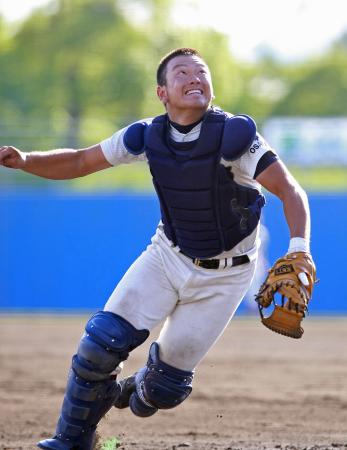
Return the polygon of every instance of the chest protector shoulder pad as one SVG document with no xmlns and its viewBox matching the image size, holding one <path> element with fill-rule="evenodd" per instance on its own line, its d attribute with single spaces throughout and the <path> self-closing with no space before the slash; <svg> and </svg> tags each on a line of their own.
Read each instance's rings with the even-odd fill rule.
<svg viewBox="0 0 347 450">
<path fill-rule="evenodd" d="M 253 119 L 246 115 L 237 115 L 232 117 L 225 116 L 225 124 L 222 136 L 221 145 L 221 153 L 224 159 L 228 161 L 232 161 L 238 159 L 251 145 L 256 135 L 256 125 Z M 124 135 L 123 140 L 125 146 L 130 153 L 138 155 L 145 151 L 145 137 L 148 131 L 149 125 L 145 122 L 137 122 L 129 126 Z M 155 118 L 153 122 L 160 121 L 162 117 L 166 122 L 167 118 L 166 115 Z"/>
</svg>

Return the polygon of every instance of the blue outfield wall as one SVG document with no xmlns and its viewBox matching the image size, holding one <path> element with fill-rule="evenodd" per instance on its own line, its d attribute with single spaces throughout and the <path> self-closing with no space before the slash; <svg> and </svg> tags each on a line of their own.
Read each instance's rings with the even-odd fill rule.
<svg viewBox="0 0 347 450">
<path fill-rule="evenodd" d="M 8 310 L 94 310 L 102 307 L 115 286 L 131 263 L 149 243 L 159 219 L 159 207 L 154 195 L 111 194 L 107 195 L 79 195 L 53 191 L 9 192 L 0 193 L 0 310 Z M 311 314 L 347 314 L 347 291 L 343 283 L 346 273 L 344 257 L 346 253 L 347 195 L 319 195 L 310 195 L 312 218 L 312 252 L 317 265 L 320 282 L 316 287 L 310 308 Z M 282 211 L 281 201 L 268 195 L 267 204 L 264 210 L 264 222 L 269 231 L 268 259 L 271 263 L 286 252 L 288 244 L 288 232 Z"/>
</svg>

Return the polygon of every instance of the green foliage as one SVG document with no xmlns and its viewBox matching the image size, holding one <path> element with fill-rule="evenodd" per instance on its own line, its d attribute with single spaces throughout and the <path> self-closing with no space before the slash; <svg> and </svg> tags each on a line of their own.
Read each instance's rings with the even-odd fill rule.
<svg viewBox="0 0 347 450">
<path fill-rule="evenodd" d="M 322 57 L 295 64 L 282 64 L 267 51 L 263 51 L 258 61 L 253 64 L 246 64 L 236 60 L 230 52 L 227 36 L 211 29 L 181 29 L 170 19 L 175 0 L 67 0 L 58 0 L 36 11 L 12 33 L 0 15 L 0 101 L 0 144 L 12 144 L 24 150 L 44 149 L 60 147 L 83 147 L 99 142 L 130 122 L 161 113 L 162 107 L 155 94 L 155 73 L 158 62 L 164 54 L 176 47 L 189 46 L 198 48 L 209 65 L 213 75 L 216 104 L 232 112 L 249 114 L 255 117 L 259 124 L 273 115 L 299 116 L 343 116 L 347 114 L 347 32 Z M 108 171 L 78 180 L 71 181 L 71 185 L 79 190 L 113 187 L 152 190 L 147 168 L 140 164 Z M 330 178 L 327 171 L 323 174 L 336 189 L 346 188 L 344 168 Z M 306 173 L 304 184 L 315 190 L 321 180 Z M 35 177 L 15 174 L 10 176 L 32 184 Z M 141 12 L 140 19 L 135 17 L 134 11 Z M 300 178 L 305 175 L 297 171 Z"/>
<path fill-rule="evenodd" d="M 19 121 L 24 117 L 36 118 L 41 121 L 41 127 L 54 135 L 53 146 L 68 146 L 75 147 L 81 144 L 81 121 L 98 115 L 98 119 L 112 120 L 112 131 L 129 119 L 133 120 L 139 117 L 142 107 L 140 100 L 146 89 L 146 79 L 142 75 L 143 62 L 137 56 L 145 41 L 143 34 L 126 22 L 115 2 L 111 0 L 103 0 L 96 2 L 89 0 L 60 1 L 58 10 L 50 15 L 39 11 L 28 19 L 13 38 L 14 44 L 10 51 L 0 53 L 0 65 L 4 68 L 0 83 L 0 94 L 3 101 L 9 105 L 13 116 L 17 117 Z M 32 143 L 39 147 L 46 144 L 45 139 L 41 142 L 42 130 L 37 129 L 37 141 Z M 31 142 L 24 142 L 24 148 L 32 149 Z M 23 147 L 23 142 L 15 139 L 13 143 Z"/>
<path fill-rule="evenodd" d="M 323 116 L 343 116 L 347 114 L 347 52 L 337 50 L 331 52 L 319 61 L 314 61 L 307 67 L 298 68 L 297 78 L 292 81 L 290 89 L 284 97 L 276 104 L 271 111 L 272 115 Z"/>
</svg>

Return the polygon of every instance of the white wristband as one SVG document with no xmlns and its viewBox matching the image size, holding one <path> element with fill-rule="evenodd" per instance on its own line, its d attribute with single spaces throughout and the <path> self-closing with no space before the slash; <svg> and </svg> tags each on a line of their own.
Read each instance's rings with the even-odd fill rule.
<svg viewBox="0 0 347 450">
<path fill-rule="evenodd" d="M 290 239 L 289 247 L 287 253 L 299 252 L 303 252 L 310 253 L 310 246 L 309 241 L 304 238 L 300 237 L 294 237 Z"/>
</svg>

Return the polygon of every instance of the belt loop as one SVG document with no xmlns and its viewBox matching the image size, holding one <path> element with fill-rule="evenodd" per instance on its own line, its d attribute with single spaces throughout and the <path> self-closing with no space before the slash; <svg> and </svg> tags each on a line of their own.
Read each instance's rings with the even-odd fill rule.
<svg viewBox="0 0 347 450">
<path fill-rule="evenodd" d="M 228 267 L 227 266 L 228 259 L 226 257 L 225 260 L 224 268 Z"/>
</svg>

